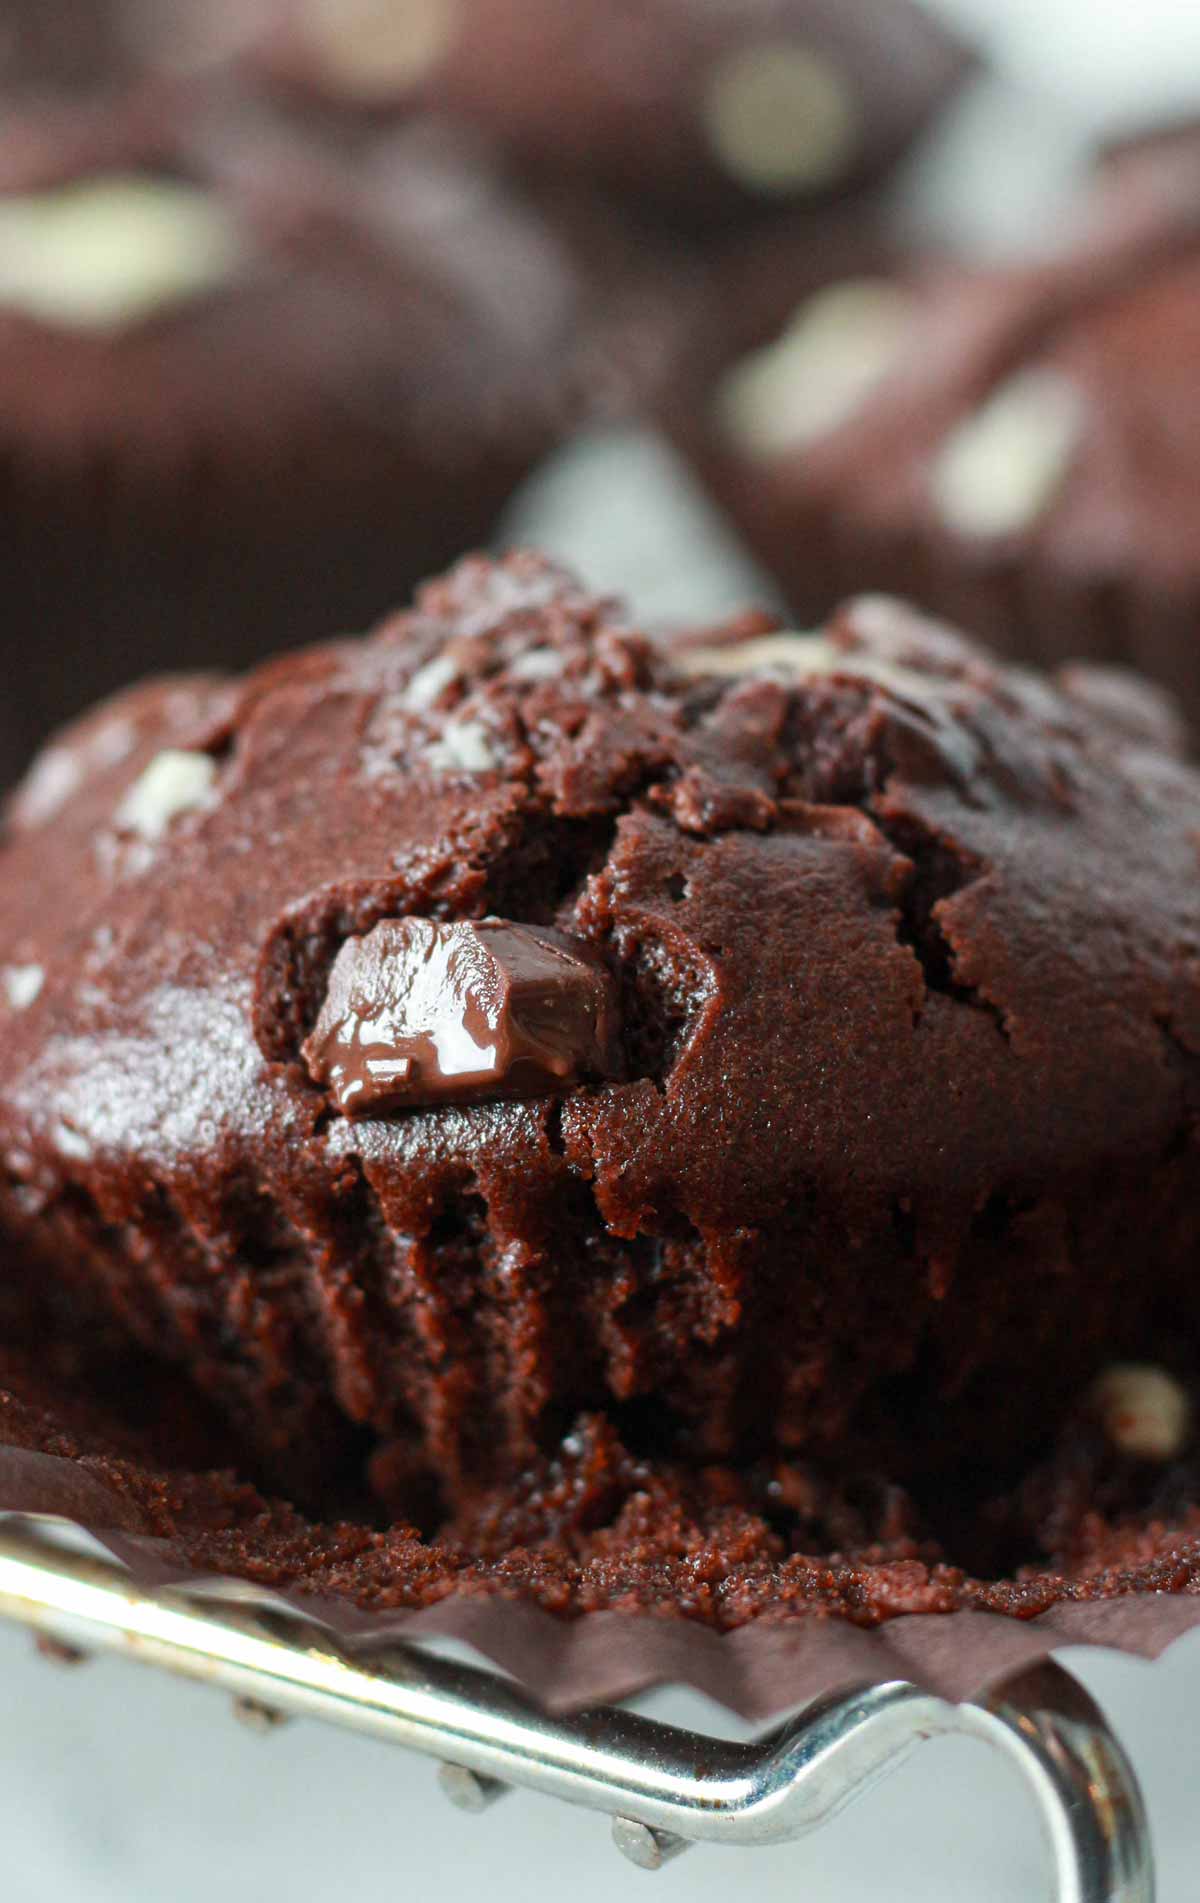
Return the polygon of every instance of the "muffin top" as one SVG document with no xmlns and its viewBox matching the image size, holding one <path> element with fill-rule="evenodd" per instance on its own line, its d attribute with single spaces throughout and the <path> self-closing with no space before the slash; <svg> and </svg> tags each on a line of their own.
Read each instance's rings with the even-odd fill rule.
<svg viewBox="0 0 1200 1903">
<path fill-rule="evenodd" d="M 287 657 L 240 681 L 198 678 L 147 684 L 104 706 L 52 743 L 10 804 L 1 861 L 0 996 L 6 1055 L 0 1105 L 4 1165 L 30 1197 L 65 1178 L 91 1189 L 106 1210 L 150 1181 L 220 1187 L 248 1176 L 302 1199 L 303 1185 L 353 1154 L 430 1183 L 468 1174 L 514 1207 L 565 1168 L 589 1182 L 610 1231 L 628 1237 L 672 1211 L 712 1237 L 776 1219 L 797 1196 L 835 1201 L 845 1226 L 891 1197 L 931 1245 L 967 1224 L 994 1187 L 1162 1150 L 1184 1126 L 1200 1043 L 1200 780 L 1180 756 L 1171 708 L 1146 686 L 1082 668 L 1049 680 L 994 664 L 972 643 L 888 600 L 860 599 L 815 638 L 777 628 L 763 616 L 667 652 L 534 554 L 468 560 L 373 635 Z M 334 1087 L 333 1047 L 411 1069 L 355 1101 Z M 538 1061 L 508 1069 L 479 1027 L 489 1010 L 497 1048 L 535 1035 Z M 411 1004 L 420 958 L 460 975 L 424 984 L 425 1017 Z"/>
<path fill-rule="evenodd" d="M 906 553 L 915 539 L 930 558 L 989 567 L 1016 557 L 1045 564 L 1060 580 L 1097 587 L 1149 576 L 1163 595 L 1193 598 L 1198 572 L 1194 541 L 1182 527 L 1193 495 L 1200 329 L 1195 317 L 1200 268 L 1200 141 L 1165 141 L 1128 152 L 1106 166 L 1064 239 L 1042 255 L 999 267 L 931 269 L 910 276 L 848 282 L 817 293 L 767 348 L 743 360 L 719 386 L 710 419 L 710 451 L 806 508 L 832 511 L 851 524 L 865 563 L 878 549 Z"/>
</svg>

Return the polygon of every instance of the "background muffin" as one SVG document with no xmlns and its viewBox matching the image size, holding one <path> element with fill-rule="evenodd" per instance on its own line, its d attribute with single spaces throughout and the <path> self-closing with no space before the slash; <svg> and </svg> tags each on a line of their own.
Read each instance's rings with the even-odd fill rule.
<svg viewBox="0 0 1200 1903">
<path fill-rule="evenodd" d="M 531 206 L 514 202 L 473 150 L 419 128 L 373 147 L 350 168 L 250 114 L 173 94 L 113 105 L 10 113 L 0 129 L 0 379 L 3 383 L 1 539 L 15 749 L 0 764 L 7 778 L 53 722 L 150 668 L 239 664 L 344 625 L 363 625 L 431 566 L 485 536 L 516 483 L 567 427 L 577 398 L 576 351 L 583 353 L 588 304 L 576 262 Z"/>
<path fill-rule="evenodd" d="M 769 345 L 678 405 L 676 427 L 709 485 L 772 572 L 800 620 L 816 620 L 849 588 L 865 585 L 903 591 L 1012 652 L 1051 663 L 1078 654 L 1143 668 L 1172 686 L 1193 718 L 1200 714 L 1200 570 L 1190 526 L 1196 495 L 1197 208 L 1200 204 L 1200 142 L 1183 138 L 1131 150 L 1106 168 L 1067 243 L 1021 265 L 850 281 L 819 293 Z"/>
<path fill-rule="evenodd" d="M 637 5 L 586 0 L 567 9 L 543 0 L 320 0 L 270 0 L 242 67 L 293 100 L 343 123 L 428 106 L 476 126 L 534 173 L 571 174 L 693 221 L 707 222 L 840 192 L 884 170 L 907 148 L 962 81 L 973 62 L 964 44 L 923 8 L 902 0 L 857 0 L 847 7 L 824 0 L 742 0 L 716 8 L 669 0 Z"/>
</svg>

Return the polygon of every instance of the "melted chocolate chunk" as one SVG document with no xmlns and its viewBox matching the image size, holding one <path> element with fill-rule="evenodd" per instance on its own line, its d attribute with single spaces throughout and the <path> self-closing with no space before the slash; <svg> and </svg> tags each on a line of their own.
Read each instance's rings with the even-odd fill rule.
<svg viewBox="0 0 1200 1903">
<path fill-rule="evenodd" d="M 492 919 L 446 924 L 404 917 L 380 922 L 366 936 L 349 938 L 335 961 L 324 1005 L 303 1051 L 311 1077 L 331 1090 L 339 1111 L 352 1116 L 456 1099 L 544 1094 L 612 1070 L 616 998 L 610 977 L 587 946 L 556 931 Z"/>
</svg>

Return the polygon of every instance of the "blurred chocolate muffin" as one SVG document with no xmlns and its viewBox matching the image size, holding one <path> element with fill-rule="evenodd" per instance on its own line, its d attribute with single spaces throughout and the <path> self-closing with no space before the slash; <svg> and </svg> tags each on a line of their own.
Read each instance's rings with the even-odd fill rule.
<svg viewBox="0 0 1200 1903">
<path fill-rule="evenodd" d="M 0 15 L 0 97 L 8 96 L 18 104 L 34 95 L 47 103 L 63 99 L 88 100 L 144 80 L 225 72 L 263 36 L 269 34 L 279 11 L 279 0 L 6 0 Z M 335 11 L 344 0 L 331 0 Z"/>
<path fill-rule="evenodd" d="M 695 249 L 695 284 L 677 325 L 662 374 L 648 389 L 648 401 L 664 431 L 696 459 L 709 448 L 713 392 L 737 383 L 743 361 L 767 352 L 801 309 L 825 307 L 821 293 L 832 290 L 836 310 L 845 284 L 873 283 L 897 272 L 908 258 L 884 206 L 868 194 L 781 215 L 739 231 L 712 234 Z"/>
<path fill-rule="evenodd" d="M 815 640 L 767 628 L 665 654 L 538 558 L 466 562 L 373 636 L 284 659 L 247 678 L 148 685 L 96 712 L 49 748 L 11 805 L 0 865 L 4 1077 L 0 1082 L 0 1228 L 45 1277 L 101 1300 L 141 1344 L 186 1369 L 227 1412 L 268 1473 L 362 1458 L 389 1499 L 422 1472 L 453 1502 L 521 1472 L 584 1410 L 605 1410 L 635 1452 L 696 1464 L 790 1453 L 922 1486 L 973 1461 L 1009 1468 L 1039 1446 L 1100 1366 L 1187 1340 L 1200 1220 L 1194 1137 L 1200 1045 L 1200 779 L 1177 757 L 1169 709 L 1086 669 L 1052 683 L 997 666 L 969 642 L 890 603 L 860 602 Z"/>
<path fill-rule="evenodd" d="M 241 664 L 280 647 L 367 622 L 432 565 L 485 536 L 516 483 L 570 424 L 587 302 L 574 260 L 532 207 L 514 202 L 473 151 L 422 126 L 378 144 L 349 167 L 266 121 L 173 93 L 133 103 L 8 113 L 0 130 L 0 377 L 2 388 L 0 522 L 12 734 L 0 771 L 9 780 L 51 724 L 148 669 Z"/>
<path fill-rule="evenodd" d="M 945 27 L 909 0 L 743 0 L 716 8 L 674 0 L 580 0 L 568 7 L 540 0 L 288 0 L 276 41 L 281 61 L 310 86 L 372 102 L 418 97 L 471 121 L 532 168 L 575 173 L 704 223 L 756 207 L 801 202 L 878 174 L 903 151 L 964 78 L 971 58 Z"/>
<path fill-rule="evenodd" d="M 47 97 L 62 93 L 91 92 L 126 68 L 126 50 L 117 19 L 119 0 L 6 0 L 0 12 L 0 102 L 33 87 Z"/>
<path fill-rule="evenodd" d="M 697 379 L 675 407 L 674 427 L 711 489 L 779 583 L 799 620 L 817 621 L 851 586 L 903 591 L 1013 653 L 1050 663 L 1078 654 L 1143 669 L 1175 689 L 1192 719 L 1200 715 L 1200 558 L 1187 528 L 1198 480 L 1195 444 L 1199 437 L 1200 139 L 1147 141 L 1106 165 L 1076 230 L 1053 251 L 1018 267 L 946 270 L 830 285 L 797 311 L 781 335 L 705 386 Z"/>
</svg>

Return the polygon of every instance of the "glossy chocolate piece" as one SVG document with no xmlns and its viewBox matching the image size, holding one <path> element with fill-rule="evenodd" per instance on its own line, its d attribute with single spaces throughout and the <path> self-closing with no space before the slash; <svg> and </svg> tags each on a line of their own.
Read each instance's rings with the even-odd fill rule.
<svg viewBox="0 0 1200 1903">
<path fill-rule="evenodd" d="M 363 938 L 350 938 L 337 956 L 317 1025 L 304 1046 L 304 1058 L 314 1080 L 328 1087 L 343 1114 L 362 1117 L 414 1105 L 562 1091 L 587 1076 L 600 1076 L 613 1065 L 615 1001 L 611 981 L 587 946 L 562 934 L 494 919 L 448 924 L 410 918 L 381 921 Z"/>
</svg>

